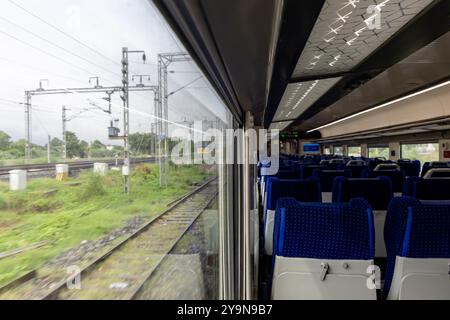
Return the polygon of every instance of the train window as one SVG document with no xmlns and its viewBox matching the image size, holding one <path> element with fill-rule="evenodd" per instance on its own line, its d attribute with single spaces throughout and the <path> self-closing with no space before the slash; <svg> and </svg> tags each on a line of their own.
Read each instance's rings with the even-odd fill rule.
<svg viewBox="0 0 450 320">
<path fill-rule="evenodd" d="M 439 143 L 424 143 L 420 144 L 401 144 L 401 157 L 406 159 L 415 160 L 420 160 L 422 164 L 426 162 L 439 161 L 440 157 L 439 156 Z"/>
<path fill-rule="evenodd" d="M 335 148 L 334 146 L 334 155 L 336 155 L 343 156 L 344 154 L 344 147 L 340 146 L 336 146 Z"/>
<path fill-rule="evenodd" d="M 382 158 L 389 159 L 390 156 L 389 151 L 389 147 L 387 146 L 385 147 L 370 147 L 368 148 L 369 158 Z"/>
<path fill-rule="evenodd" d="M 5 49 L 0 60 L 2 87 L 0 117 L 0 289 L 0 299 L 40 299 L 48 297 L 59 299 L 219 299 L 220 258 L 221 220 L 233 207 L 232 193 L 225 195 L 233 179 L 219 158 L 225 158 L 224 130 L 233 127 L 233 118 L 219 96 L 151 1 L 106 0 L 92 1 L 65 1 L 2 1 L 0 10 L 6 18 L 0 21 L 0 40 Z M 81 274 L 69 287 L 64 280 L 71 274 Z M 27 119 L 24 131 L 23 117 Z"/>
<path fill-rule="evenodd" d="M 357 146 L 349 146 L 348 149 L 348 156 L 353 157 L 361 157 L 361 147 Z"/>
<path fill-rule="evenodd" d="M 324 154 L 326 155 L 330 155 L 331 153 L 331 148 L 329 147 L 325 147 L 324 150 Z"/>
</svg>

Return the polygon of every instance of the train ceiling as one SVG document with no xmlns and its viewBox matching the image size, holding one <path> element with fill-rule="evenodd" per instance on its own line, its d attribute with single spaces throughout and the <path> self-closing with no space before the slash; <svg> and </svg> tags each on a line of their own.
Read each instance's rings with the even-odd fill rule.
<svg viewBox="0 0 450 320">
<path fill-rule="evenodd" d="M 164 0 L 153 0 L 236 117 L 242 120 L 243 112 L 252 111 L 257 125 L 283 130 L 291 128 L 306 132 L 391 99 L 431 85 L 437 81 L 450 77 L 449 61 L 450 1 L 446 0 L 222 0 L 175 1 Z M 375 14 L 378 10 L 381 14 L 379 21 Z"/>
</svg>

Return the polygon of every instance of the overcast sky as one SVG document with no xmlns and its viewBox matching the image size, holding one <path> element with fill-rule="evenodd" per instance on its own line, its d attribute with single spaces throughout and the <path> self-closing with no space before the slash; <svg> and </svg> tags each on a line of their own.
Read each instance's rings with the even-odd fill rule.
<svg viewBox="0 0 450 320">
<path fill-rule="evenodd" d="M 49 83 L 44 83 L 44 88 L 66 88 L 89 87 L 88 77 L 99 76 L 102 86 L 120 86 L 122 46 L 133 50 L 146 50 L 148 63 L 142 64 L 140 55 L 131 56 L 130 74 L 151 74 L 151 84 L 157 85 L 157 53 L 185 51 L 154 6 L 147 0 L 4 0 L 0 1 L 0 130 L 7 132 L 15 140 L 24 138 L 25 133 L 24 106 L 19 104 L 24 101 L 24 91 L 38 88 L 40 79 L 49 79 Z M 89 99 L 97 104 L 107 106 L 102 94 L 81 95 L 41 96 L 33 98 L 33 143 L 45 144 L 48 135 L 61 138 L 61 109 L 64 104 L 71 109 L 68 117 L 89 106 Z M 223 120 L 226 116 L 225 109 L 205 79 L 201 78 L 185 89 L 170 97 L 169 108 L 169 119 L 174 122 L 213 119 L 215 115 Z M 111 117 L 100 111 L 91 111 L 68 123 L 68 130 L 76 132 L 79 137 L 87 141 L 98 139 L 108 144 L 107 129 Z M 145 114 L 154 114 L 153 93 L 132 93 L 130 97 L 131 117 L 131 131 L 148 132 L 153 118 Z M 169 93 L 202 76 L 193 62 L 175 64 L 168 69 L 176 72 L 169 74 Z M 113 99 L 113 117 L 122 119 L 122 102 L 116 94 Z M 46 22 L 61 29 L 67 36 L 49 26 Z M 26 9 L 37 17 L 29 15 Z M 176 127 L 171 124 L 171 131 Z M 67 35 L 74 37 L 78 42 Z"/>
</svg>

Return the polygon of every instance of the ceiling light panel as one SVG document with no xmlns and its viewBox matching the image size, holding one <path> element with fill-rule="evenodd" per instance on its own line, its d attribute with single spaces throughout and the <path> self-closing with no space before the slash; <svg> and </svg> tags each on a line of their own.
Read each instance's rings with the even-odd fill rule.
<svg viewBox="0 0 450 320">
<path fill-rule="evenodd" d="M 299 83 L 289 84 L 285 92 L 273 121 L 278 121 L 295 120 L 301 115 L 310 107 L 322 96 L 334 86 L 342 78 L 340 77 L 327 79 L 311 81 Z"/>
<path fill-rule="evenodd" d="M 319 75 L 350 71 L 391 37 L 433 1 L 432 0 L 327 0 L 324 5 L 294 72 L 293 77 Z"/>
<path fill-rule="evenodd" d="M 279 130 L 281 131 L 285 129 L 294 122 L 292 121 L 286 121 L 284 122 L 275 122 L 271 124 L 269 129 L 272 130 Z"/>
</svg>

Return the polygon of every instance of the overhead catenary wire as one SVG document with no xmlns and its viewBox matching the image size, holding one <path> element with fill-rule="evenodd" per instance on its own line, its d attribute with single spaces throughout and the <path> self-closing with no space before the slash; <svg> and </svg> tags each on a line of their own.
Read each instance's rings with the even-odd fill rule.
<svg viewBox="0 0 450 320">
<path fill-rule="evenodd" d="M 0 20 L 6 21 L 8 23 L 41 40 L 52 45 L 53 46 L 77 58 L 97 67 L 118 77 L 122 77 L 119 73 L 112 71 L 102 66 L 97 63 L 91 61 L 69 50 L 51 41 L 46 38 L 39 35 L 34 32 L 29 30 L 10 20 L 4 17 L 0 16 Z"/>
<path fill-rule="evenodd" d="M 78 39 L 62 30 L 39 16 L 12 0 L 8 0 L 8 2 L 25 12 L 29 15 L 32 16 L 48 26 L 74 41 L 79 44 L 100 56 L 108 60 L 114 64 L 120 66 L 120 64 L 102 53 L 96 49 L 90 46 Z"/>
</svg>

